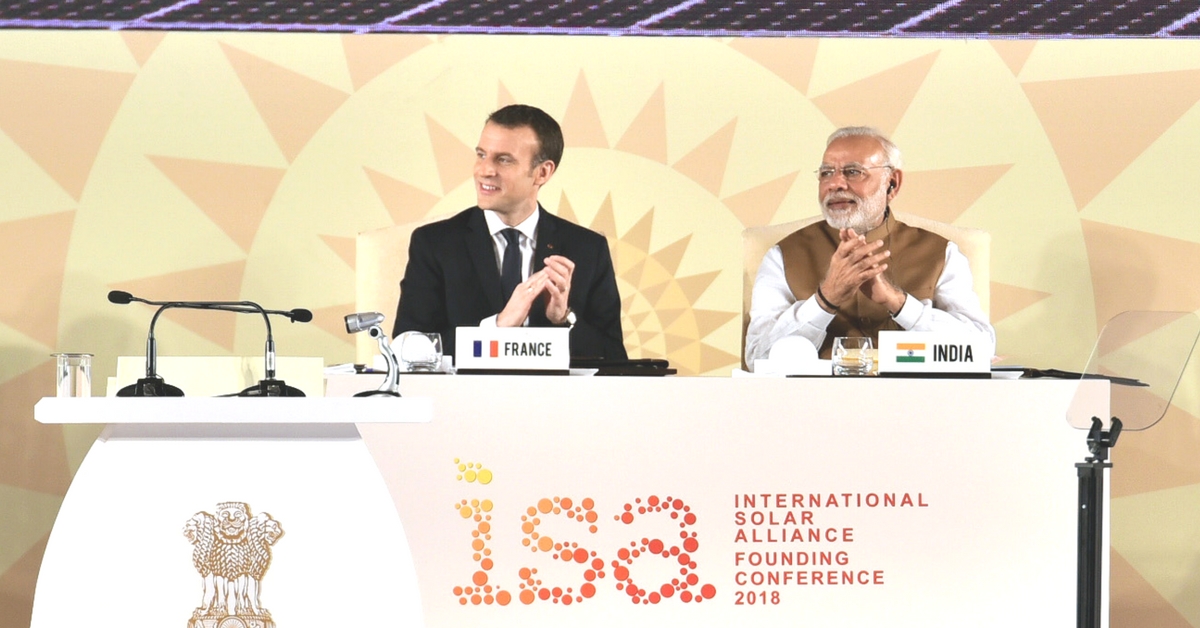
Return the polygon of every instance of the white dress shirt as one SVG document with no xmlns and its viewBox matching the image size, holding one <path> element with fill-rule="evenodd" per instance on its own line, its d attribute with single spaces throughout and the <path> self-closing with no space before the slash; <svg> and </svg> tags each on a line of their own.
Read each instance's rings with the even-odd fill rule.
<svg viewBox="0 0 1200 628">
<path fill-rule="evenodd" d="M 528 279 L 531 273 L 536 244 L 537 228 L 540 210 L 533 212 L 529 217 L 514 227 L 520 232 L 519 239 L 522 260 L 521 271 L 522 281 Z M 483 210 L 484 217 L 493 240 L 498 272 L 502 274 L 503 270 L 503 258 L 508 245 L 508 241 L 502 232 L 509 228 L 494 211 Z M 480 321 L 480 326 L 495 326 L 498 313 Z M 528 326 L 528 319 L 522 324 Z"/>
<path fill-rule="evenodd" d="M 782 253 L 779 246 L 774 246 L 765 256 L 759 268 L 752 293 L 750 316 L 745 345 L 745 360 L 752 371 L 755 360 L 767 357 L 774 342 L 788 336 L 799 336 L 808 340 L 819 350 L 825 339 L 827 326 L 835 317 L 819 306 L 815 295 L 803 301 L 797 301 L 786 280 Z M 983 310 L 973 288 L 973 281 L 968 261 L 954 242 L 948 242 L 944 267 L 936 285 L 933 300 L 920 300 L 908 294 L 904 305 L 893 319 L 902 329 L 917 331 L 938 331 L 959 329 L 987 333 L 994 347 L 995 332 Z"/>
</svg>

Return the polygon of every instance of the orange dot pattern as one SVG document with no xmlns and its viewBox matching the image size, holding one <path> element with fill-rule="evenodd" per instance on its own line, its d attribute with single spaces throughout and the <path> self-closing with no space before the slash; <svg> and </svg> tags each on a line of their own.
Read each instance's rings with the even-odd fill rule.
<svg viewBox="0 0 1200 628">
<path fill-rule="evenodd" d="M 456 476 L 456 480 L 485 485 L 490 484 L 494 477 L 493 472 L 483 467 L 482 463 L 470 462 L 464 462 L 455 457 L 454 462 L 458 472 Z"/>
<path fill-rule="evenodd" d="M 492 518 L 490 513 L 495 505 L 489 500 L 464 500 L 455 504 L 455 508 L 463 519 L 474 521 L 476 527 L 471 531 L 472 540 L 473 560 L 479 565 L 472 575 L 470 585 L 454 587 L 453 591 L 461 605 L 488 605 L 497 604 L 504 606 L 512 601 L 512 594 L 489 583 L 489 574 L 495 565 L 487 542 L 491 540 Z"/>
<path fill-rule="evenodd" d="M 540 499 L 535 506 L 530 506 L 521 518 L 523 537 L 521 543 L 533 552 L 549 552 L 554 559 L 588 566 L 583 575 L 585 582 L 576 590 L 572 587 L 548 587 L 539 579 L 535 568 L 520 568 L 519 573 L 521 580 L 519 598 L 522 603 L 528 605 L 540 600 L 565 605 L 581 602 L 596 595 L 594 580 L 605 578 L 604 562 L 595 551 L 590 551 L 571 541 L 556 541 L 549 536 L 541 535 L 537 530 L 544 516 L 563 516 L 581 523 L 587 523 L 589 533 L 596 533 L 598 517 L 594 509 L 594 501 L 587 497 L 577 504 L 569 497 L 554 497 Z"/>
<path fill-rule="evenodd" d="M 612 561 L 613 575 L 617 581 L 616 588 L 626 593 L 634 604 L 657 604 L 668 598 L 676 597 L 683 602 L 701 602 L 716 596 L 716 588 L 711 584 L 700 584 L 696 570 L 698 565 L 692 556 L 699 546 L 696 532 L 687 530 L 696 523 L 696 516 L 682 500 L 668 497 L 649 496 L 644 503 L 641 499 L 625 504 L 623 512 L 614 516 L 614 520 L 627 525 L 632 524 L 638 516 L 654 514 L 665 514 L 680 523 L 679 544 L 668 546 L 660 539 L 643 538 L 630 543 L 630 547 L 618 550 L 617 559 Z M 680 576 L 653 589 L 644 588 L 635 583 L 628 566 L 644 555 L 653 555 L 677 562 L 680 567 Z"/>
</svg>

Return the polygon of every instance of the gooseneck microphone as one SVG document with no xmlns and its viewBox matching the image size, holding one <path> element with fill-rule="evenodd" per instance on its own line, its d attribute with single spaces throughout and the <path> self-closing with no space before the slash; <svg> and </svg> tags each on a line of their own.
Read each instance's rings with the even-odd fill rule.
<svg viewBox="0 0 1200 628">
<path fill-rule="evenodd" d="M 183 396 L 183 392 L 176 387 L 165 384 L 156 371 L 157 350 L 154 329 L 158 318 L 166 309 L 179 308 L 225 311 L 239 313 L 261 314 L 267 329 L 264 372 L 265 378 L 256 385 L 242 391 L 236 396 L 304 396 L 303 392 L 275 378 L 276 353 L 269 315 L 285 316 L 292 322 L 310 322 L 313 317 L 311 310 L 300 308 L 287 311 L 267 310 L 260 305 L 250 301 L 231 302 L 217 301 L 153 301 L 137 297 L 128 292 L 115 290 L 108 293 L 108 300 L 115 304 L 127 304 L 131 302 L 138 302 L 159 307 L 152 319 L 147 342 L 147 376 L 136 383 L 121 389 L 116 396 Z"/>
<path fill-rule="evenodd" d="M 276 368 L 276 349 L 268 312 L 256 303 L 247 301 L 224 303 L 215 301 L 214 305 L 231 308 L 249 308 L 244 310 L 240 309 L 235 309 L 231 311 L 248 312 L 256 310 L 262 315 L 267 331 L 265 350 L 264 379 L 257 384 L 249 387 L 238 393 L 238 397 L 301 397 L 306 396 L 302 391 L 275 378 Z M 312 318 L 311 311 L 302 310 L 309 315 L 307 319 L 299 322 L 306 322 Z M 288 316 L 295 323 L 298 319 L 287 313 L 279 313 Z"/>
<path fill-rule="evenodd" d="M 398 384 L 399 365 L 395 354 L 381 325 L 385 318 L 383 314 L 376 312 L 365 312 L 346 315 L 344 319 L 347 333 L 353 334 L 368 330 L 369 335 L 377 340 L 380 351 L 385 359 L 387 366 L 387 372 L 384 380 L 377 390 L 363 391 L 355 394 L 354 397 L 364 397 L 382 395 L 399 397 Z"/>
<path fill-rule="evenodd" d="M 299 308 L 286 311 L 276 310 L 267 310 L 255 303 L 247 301 L 239 302 L 196 301 L 188 302 L 164 302 L 147 300 L 133 295 L 127 292 L 114 290 L 108 293 L 108 300 L 115 304 L 127 304 L 131 302 L 138 302 L 150 305 L 161 306 L 171 303 L 178 307 L 182 307 L 194 309 L 211 309 L 241 313 L 257 313 L 264 312 L 270 315 L 277 315 L 286 317 L 292 322 L 306 323 L 313 321 L 313 314 L 309 309 Z"/>
<path fill-rule="evenodd" d="M 160 304 L 151 321 L 147 337 L 146 360 L 146 376 L 134 383 L 121 388 L 117 393 L 116 397 L 181 397 L 185 394 L 180 388 L 166 383 L 156 372 L 157 345 L 154 332 L 157 321 L 162 312 L 173 307 L 181 307 L 178 303 L 165 302 Z M 114 298 L 114 293 L 118 298 L 129 293 L 116 294 L 115 292 L 109 294 L 109 300 L 114 303 L 126 304 L 131 301 Z"/>
</svg>

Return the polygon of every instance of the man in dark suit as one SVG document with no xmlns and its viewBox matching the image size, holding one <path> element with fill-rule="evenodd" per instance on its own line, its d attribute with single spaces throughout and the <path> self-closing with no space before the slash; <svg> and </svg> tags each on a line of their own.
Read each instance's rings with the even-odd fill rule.
<svg viewBox="0 0 1200 628">
<path fill-rule="evenodd" d="M 538 191 L 555 173 L 564 148 L 560 126 L 545 111 L 525 105 L 509 105 L 489 115 L 480 138 L 474 172 L 477 205 L 448 219 L 417 228 L 410 239 L 408 264 L 402 282 L 394 334 L 412 330 L 441 333 L 446 354 L 454 354 L 456 326 L 569 326 L 571 356 L 626 359 L 620 316 L 620 301 L 607 242 L 603 236 L 550 214 L 537 202 Z"/>
</svg>

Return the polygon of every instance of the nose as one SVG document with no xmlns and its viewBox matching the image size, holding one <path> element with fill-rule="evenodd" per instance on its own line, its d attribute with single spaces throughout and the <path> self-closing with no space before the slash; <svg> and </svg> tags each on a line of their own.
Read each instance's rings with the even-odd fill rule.
<svg viewBox="0 0 1200 628">
<path fill-rule="evenodd" d="M 474 171 L 477 176 L 492 176 L 494 173 L 494 169 L 488 159 L 480 157 L 476 159 Z"/>
<path fill-rule="evenodd" d="M 821 182 L 821 189 L 824 191 L 838 191 L 848 189 L 848 181 L 841 170 L 836 170 L 834 174 L 827 179 Z"/>
</svg>

